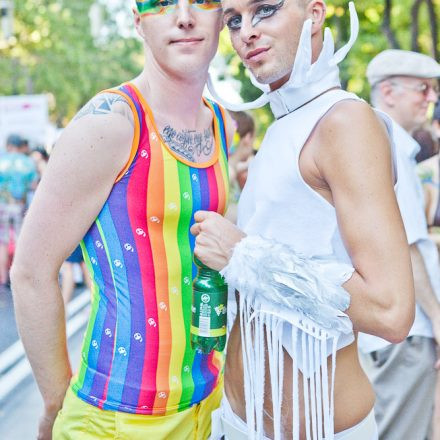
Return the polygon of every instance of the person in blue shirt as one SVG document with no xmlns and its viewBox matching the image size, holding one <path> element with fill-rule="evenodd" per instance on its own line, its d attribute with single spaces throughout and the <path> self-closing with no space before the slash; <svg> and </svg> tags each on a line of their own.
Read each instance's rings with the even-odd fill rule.
<svg viewBox="0 0 440 440">
<path fill-rule="evenodd" d="M 26 205 L 26 200 L 28 192 L 36 185 L 37 179 L 37 171 L 33 160 L 25 154 L 21 152 L 21 148 L 25 140 L 19 135 L 12 134 L 7 138 L 6 151 L 0 157 L 0 285 L 5 285 L 8 281 L 9 251 L 12 245 L 17 239 L 23 221 Z"/>
</svg>

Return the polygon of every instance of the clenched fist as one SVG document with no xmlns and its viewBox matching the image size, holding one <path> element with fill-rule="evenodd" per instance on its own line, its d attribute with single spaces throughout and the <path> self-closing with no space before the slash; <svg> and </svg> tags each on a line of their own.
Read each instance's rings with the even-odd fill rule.
<svg viewBox="0 0 440 440">
<path fill-rule="evenodd" d="M 196 238 L 194 253 L 197 258 L 210 268 L 219 271 L 223 269 L 228 263 L 235 245 L 246 235 L 232 223 L 217 213 L 205 211 L 197 211 L 194 217 L 196 222 L 191 228 L 191 232 Z"/>
</svg>

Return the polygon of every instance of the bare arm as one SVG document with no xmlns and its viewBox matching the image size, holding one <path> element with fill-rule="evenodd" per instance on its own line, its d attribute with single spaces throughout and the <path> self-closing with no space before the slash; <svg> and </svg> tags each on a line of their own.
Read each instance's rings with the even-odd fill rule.
<svg viewBox="0 0 440 440">
<path fill-rule="evenodd" d="M 58 275 L 61 264 L 80 241 L 100 211 L 112 187 L 116 177 L 125 164 L 129 156 L 133 134 L 133 123 L 124 113 L 129 107 L 118 94 L 103 94 L 94 98 L 65 130 L 55 148 L 22 228 L 11 273 L 12 286 L 18 327 L 44 402 L 48 427 L 48 432 L 42 433 L 40 424 L 40 438 L 50 438 L 51 420 L 60 408 L 71 376 L 71 370 L 66 345 L 64 306 L 58 283 Z"/>
<path fill-rule="evenodd" d="M 406 337 L 414 319 L 414 291 L 408 244 L 394 191 L 390 147 L 386 131 L 368 105 L 355 102 L 345 102 L 337 105 L 338 111 L 332 111 L 323 120 L 304 149 L 300 161 L 302 174 L 309 185 L 335 206 L 342 237 L 356 271 L 352 277 L 344 286 L 351 295 L 351 305 L 348 312 L 356 330 L 376 335 L 396 343 Z M 215 213 L 200 212 L 195 215 L 196 223 L 190 231 L 197 236 L 195 253 L 207 266 L 220 270 L 227 265 L 234 245 L 243 238 L 244 233 Z M 346 114 L 350 114 L 350 124 L 347 124 Z"/>
<path fill-rule="evenodd" d="M 407 241 L 393 187 L 393 181 L 390 144 L 384 128 L 370 108 L 366 104 L 348 101 L 337 105 L 337 111 L 332 111 L 321 123 L 314 139 L 315 162 L 324 182 L 322 193 L 327 191 L 336 211 L 341 234 L 356 271 L 353 276 L 344 286 L 351 295 L 351 305 L 348 312 L 356 330 L 379 336 L 393 342 L 398 342 L 405 338 L 413 322 L 415 306 L 412 274 Z M 350 125 L 346 122 L 349 113 Z"/>
</svg>

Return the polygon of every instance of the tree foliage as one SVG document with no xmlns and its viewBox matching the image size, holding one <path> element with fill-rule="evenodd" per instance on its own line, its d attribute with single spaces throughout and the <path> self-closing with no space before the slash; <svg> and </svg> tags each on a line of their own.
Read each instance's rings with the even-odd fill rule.
<svg viewBox="0 0 440 440">
<path fill-rule="evenodd" d="M 419 51 L 432 56 L 439 61 L 439 54 L 440 44 L 438 32 L 438 26 L 440 14 L 440 0 L 357 0 L 356 5 L 360 21 L 360 35 L 355 45 L 347 58 L 341 65 L 341 74 L 343 87 L 358 94 L 368 100 L 369 95 L 369 88 L 365 76 L 366 68 L 370 60 L 381 51 L 391 48 L 396 48 Z M 348 7 L 348 0 L 327 0 L 328 13 L 327 25 L 332 29 L 337 47 L 341 46 L 349 40 L 350 25 Z M 241 95 L 246 102 L 255 99 L 261 92 L 253 87 L 249 80 L 247 73 L 234 53 L 226 36 L 221 40 L 221 49 L 229 61 L 229 74 L 242 82 Z M 270 121 L 268 114 L 262 115 L 261 110 L 258 116 L 259 122 L 263 124 L 262 133 L 266 127 L 266 121 Z M 266 107 L 265 112 L 270 113 Z"/>
<path fill-rule="evenodd" d="M 15 2 L 14 21 L 14 36 L 0 50 L 0 94 L 49 93 L 52 97 L 52 117 L 62 126 L 86 102 L 95 94 L 101 90 L 115 85 L 134 76 L 141 66 L 138 56 L 142 53 L 140 43 L 132 37 L 120 38 L 114 10 L 111 16 L 104 7 L 100 31 L 105 35 L 101 38 L 93 38 L 89 13 L 93 0 L 20 0 Z"/>
<path fill-rule="evenodd" d="M 52 118 L 62 125 L 92 96 L 100 90 L 116 85 L 136 75 L 142 64 L 142 52 L 140 42 L 131 35 L 122 35 L 116 18 L 119 10 L 113 8 L 110 13 L 105 7 L 101 27 L 101 38 L 92 37 L 89 14 L 92 3 L 110 4 L 109 0 L 15 0 L 14 37 L 5 42 L 0 33 L 0 94 L 48 93 L 53 97 Z M 367 99 L 369 91 L 365 78 L 366 65 L 378 52 L 391 47 L 421 51 L 439 58 L 439 29 L 440 0 L 358 0 L 356 4 L 361 24 L 361 32 L 356 45 L 340 67 L 344 86 Z M 253 100 L 261 93 L 251 85 L 244 67 L 230 46 L 226 30 L 222 35 L 220 50 L 225 57 L 228 65 L 228 74 L 240 80 L 242 97 L 246 100 Z M 337 46 L 344 44 L 349 38 L 348 0 L 328 0 L 328 24 L 334 33 Z M 258 119 L 263 128 L 270 122 L 270 113 L 266 110 L 258 111 Z M 119 8 L 128 14 L 130 3 L 114 1 Z"/>
</svg>

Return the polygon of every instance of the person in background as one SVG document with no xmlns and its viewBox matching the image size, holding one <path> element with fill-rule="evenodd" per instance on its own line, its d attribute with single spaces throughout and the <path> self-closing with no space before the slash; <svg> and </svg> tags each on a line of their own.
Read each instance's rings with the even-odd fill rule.
<svg viewBox="0 0 440 440">
<path fill-rule="evenodd" d="M 433 130 L 429 127 L 422 127 L 424 128 L 416 129 L 412 134 L 413 137 L 420 146 L 421 148 L 415 159 L 417 163 L 426 161 L 439 153 L 439 141 L 435 136 Z"/>
<path fill-rule="evenodd" d="M 13 251 L 15 242 L 18 238 L 21 228 L 27 205 L 27 194 L 37 185 L 37 170 L 32 160 L 22 152 L 23 146 L 26 142 L 21 136 L 12 133 L 7 139 L 6 148 L 6 152 L 0 156 L 0 285 L 5 285 L 9 281 L 8 273 L 11 249 Z"/>
<path fill-rule="evenodd" d="M 440 341 L 440 272 L 438 252 L 428 233 L 424 210 L 423 191 L 416 170 L 415 158 L 421 147 L 412 137 L 415 130 L 426 124 L 429 105 L 438 99 L 437 79 L 440 75 L 440 65 L 430 57 L 414 52 L 399 50 L 386 50 L 375 57 L 368 66 L 367 75 L 371 88 L 371 103 L 392 118 L 398 181 L 396 192 L 410 250 L 416 297 L 416 317 L 408 336 L 402 343 L 392 344 L 375 336 L 359 334 L 359 345 L 365 369 L 372 383 L 377 396 L 375 408 L 380 440 L 424 440 L 428 434 L 432 416 L 436 375 L 434 366 L 438 365 L 436 346 Z"/>
<path fill-rule="evenodd" d="M 19 149 L 20 153 L 21 153 L 28 156 L 30 155 L 31 151 L 29 143 L 29 140 L 25 138 L 23 138 Z"/>
<path fill-rule="evenodd" d="M 418 164 L 418 173 L 423 185 L 425 200 L 425 213 L 430 237 L 436 244 L 440 252 L 440 155 L 437 148 L 437 154 Z M 432 423 L 433 434 L 432 439 L 435 440 L 440 439 L 440 364 L 436 363 L 437 375 L 433 418 Z M 430 132 L 434 143 L 438 146 L 440 142 L 440 101 L 437 101 L 433 115 Z"/>
<path fill-rule="evenodd" d="M 425 199 L 425 212 L 429 229 L 430 235 L 440 249 L 440 157 L 437 150 L 437 154 L 419 163 L 418 168 L 418 174 L 422 181 Z M 434 111 L 431 127 L 431 131 L 433 140 L 437 145 L 440 141 L 440 101 L 438 101 Z"/>
<path fill-rule="evenodd" d="M 36 181 L 32 188 L 27 192 L 26 208 L 28 209 L 33 199 L 35 192 L 44 172 L 47 165 L 48 159 L 49 161 L 49 156 L 46 150 L 42 147 L 38 147 L 31 151 L 28 156 L 32 159 L 36 168 L 37 172 L 37 176 Z"/>
<path fill-rule="evenodd" d="M 31 151 L 30 156 L 33 159 L 37 169 L 39 177 L 39 180 L 41 180 L 43 174 L 47 166 L 47 164 L 49 159 L 49 155 L 44 147 L 37 147 Z"/>
<path fill-rule="evenodd" d="M 440 142 L 440 101 L 437 101 L 433 115 L 432 128 L 434 135 L 437 141 Z"/>
</svg>

